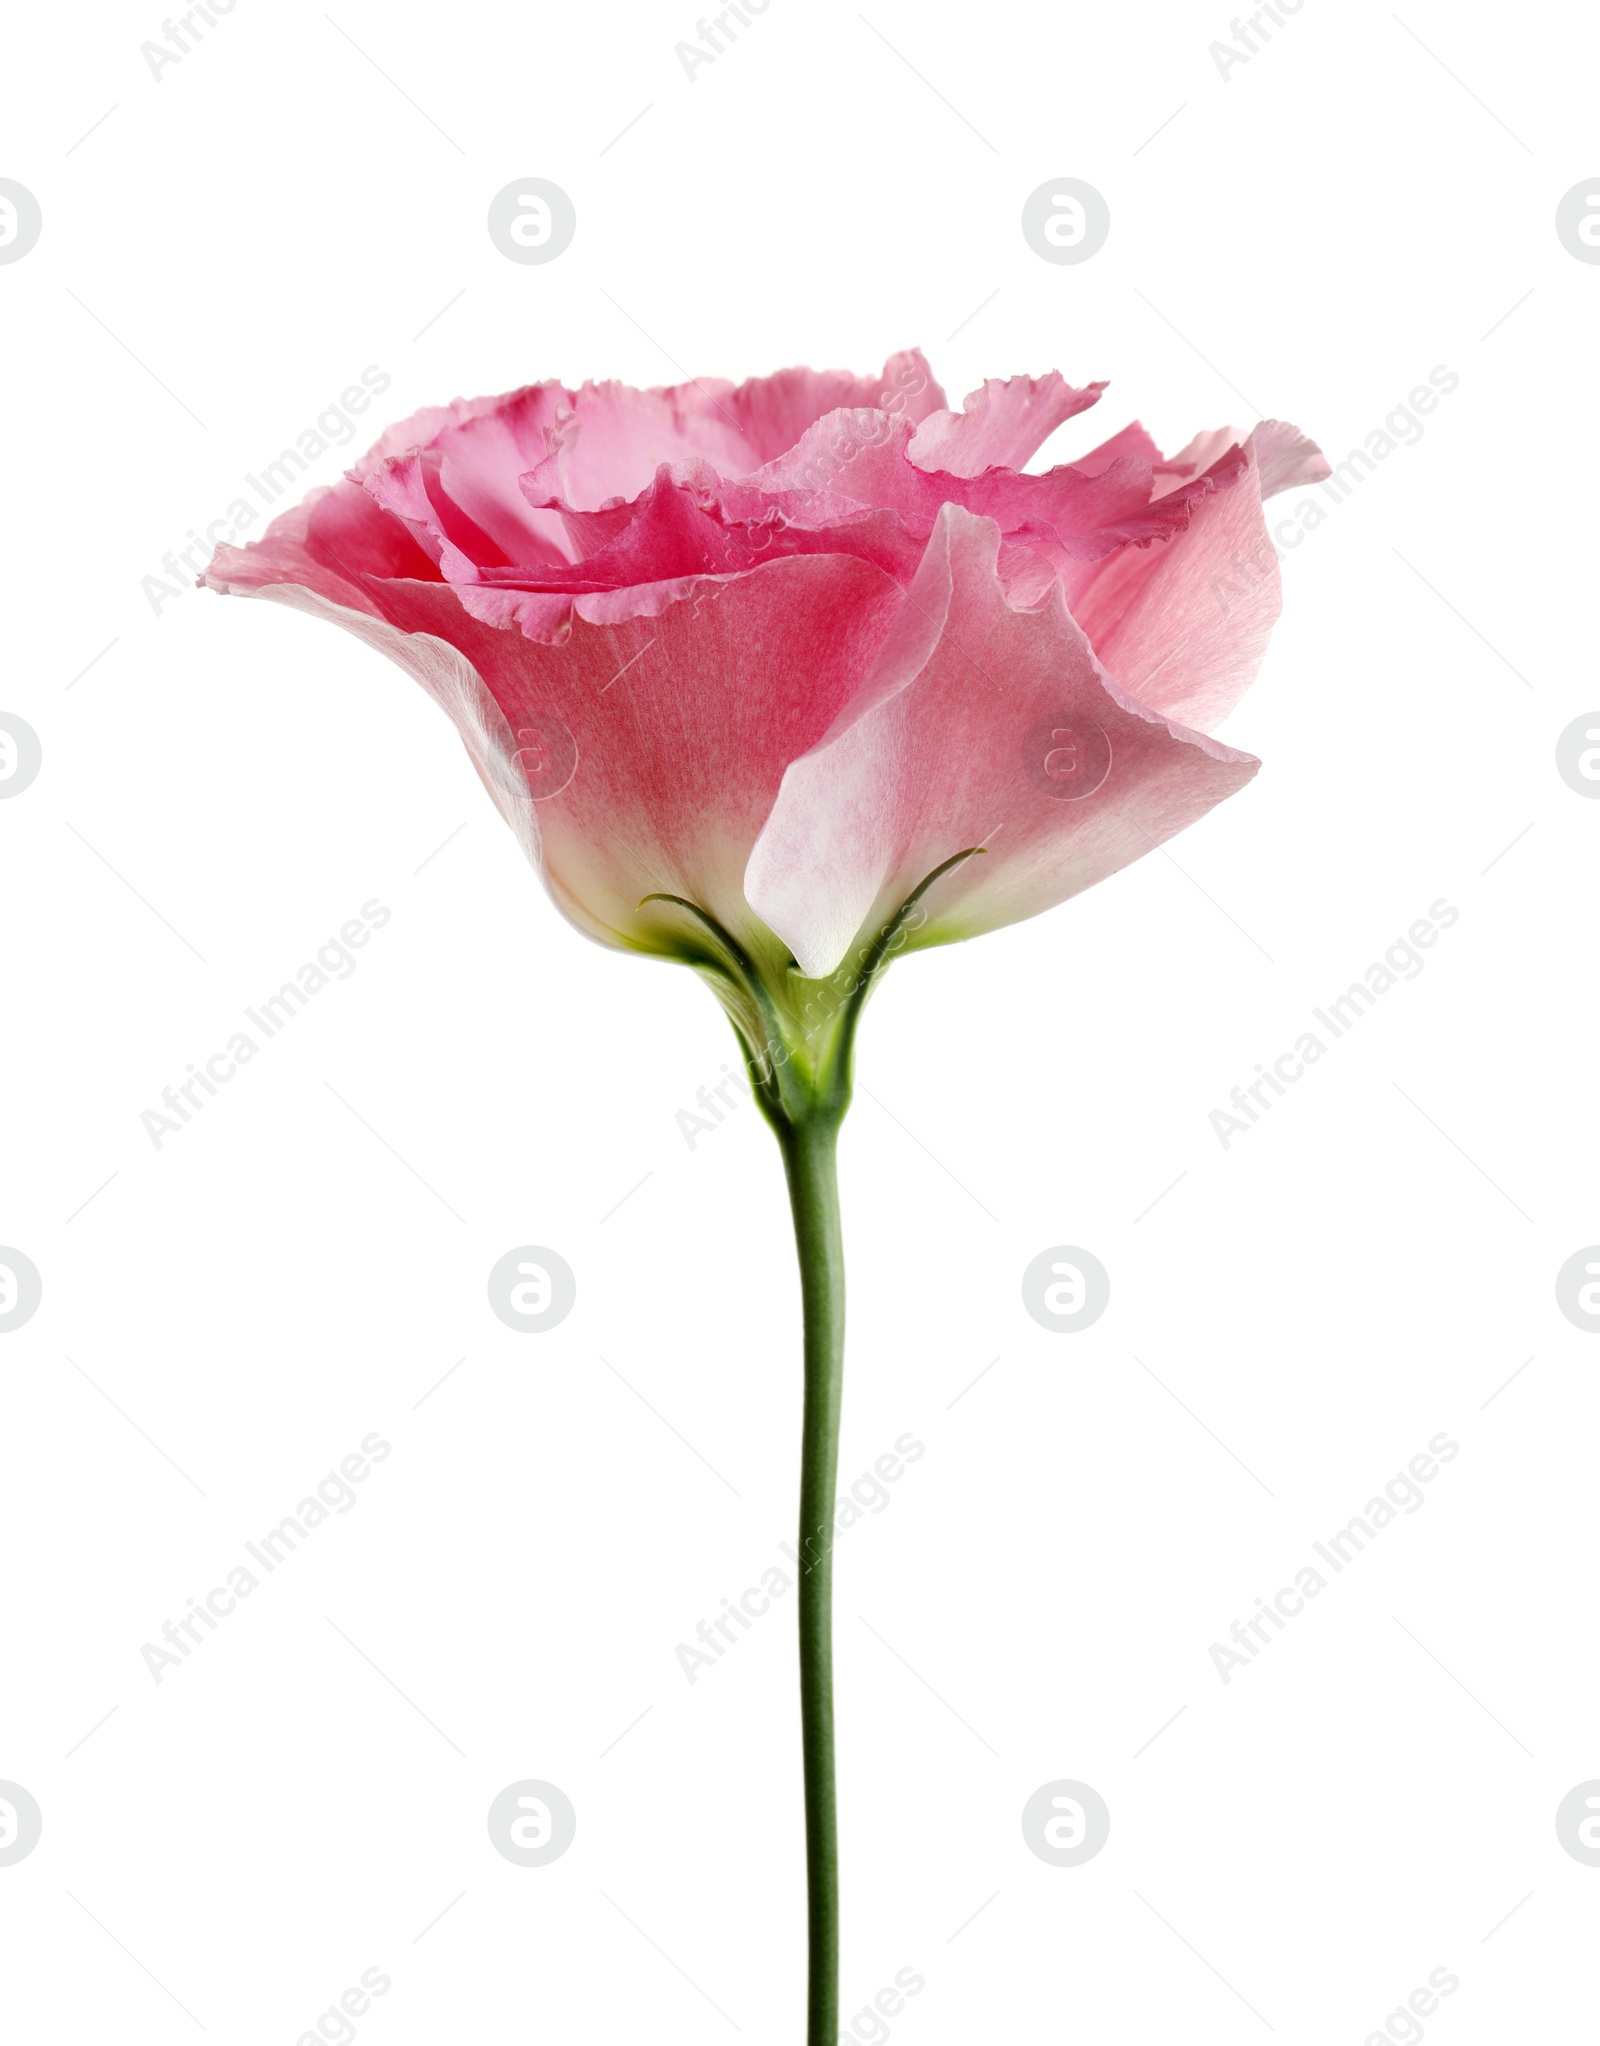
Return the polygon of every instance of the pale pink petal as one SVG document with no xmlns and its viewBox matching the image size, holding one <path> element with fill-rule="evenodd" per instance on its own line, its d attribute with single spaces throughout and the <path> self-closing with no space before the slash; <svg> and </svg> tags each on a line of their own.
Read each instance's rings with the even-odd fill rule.
<svg viewBox="0 0 1600 2046">
<path fill-rule="evenodd" d="M 793 446 L 809 426 L 830 412 L 843 408 L 871 407 L 904 418 L 916 426 L 945 405 L 945 396 L 920 350 L 914 349 L 891 355 L 878 377 L 864 379 L 849 372 L 790 369 L 749 381 L 735 389 L 728 403 L 746 441 L 756 452 L 757 465 L 771 461 Z"/>
<path fill-rule="evenodd" d="M 1058 538 L 1094 532 L 1109 522 L 1137 516 L 1164 530 L 1172 515 L 1150 508 L 1149 465 L 1136 455 L 1114 459 L 1096 474 L 1066 464 L 1037 477 L 996 468 L 969 479 L 923 469 L 910 459 L 911 430 L 907 424 L 877 411 L 832 413 L 811 428 L 788 454 L 747 478 L 709 486 L 724 517 L 746 517 L 761 500 L 777 504 L 786 520 L 821 525 L 869 506 L 892 511 L 917 537 L 929 536 L 945 503 L 954 502 L 996 521 L 1006 533 L 1035 527 Z M 1084 549 L 1094 559 L 1122 540 L 1118 534 Z"/>
<path fill-rule="evenodd" d="M 436 443 L 440 457 L 440 482 L 447 496 L 497 544 L 506 560 L 522 562 L 562 561 L 572 558 L 565 527 L 559 516 L 537 509 L 517 486 L 517 477 L 552 456 L 573 417 L 573 395 L 558 384 L 547 384 L 519 390 L 498 406 L 441 432 Z"/>
<path fill-rule="evenodd" d="M 349 473 L 354 480 L 363 480 L 368 471 L 388 459 L 431 444 L 446 430 L 506 406 L 526 394 L 521 392 L 471 399 L 456 399 L 448 405 L 423 408 L 414 414 L 385 428 L 379 439 L 353 466 Z"/>
<path fill-rule="evenodd" d="M 574 415 L 561 440 L 554 469 L 558 495 L 576 510 L 596 510 L 618 499 L 633 500 L 648 486 L 660 464 L 702 455 L 730 474 L 750 465 L 753 452 L 730 405 L 735 386 L 718 378 L 644 392 L 616 382 L 586 383 L 574 396 Z"/>
<path fill-rule="evenodd" d="M 516 479 L 518 491 L 535 514 L 552 516 L 559 522 L 566 558 L 577 562 L 603 547 L 625 530 L 633 515 L 631 501 L 620 497 L 609 501 L 602 509 L 578 510 L 565 498 L 564 455 L 559 444 L 544 458 Z"/>
<path fill-rule="evenodd" d="M 1085 475 L 1098 475 L 1116 461 L 1134 456 L 1149 465 L 1152 471 L 1164 461 L 1158 446 L 1140 422 L 1134 421 L 1071 465 L 1074 469 Z"/>
<path fill-rule="evenodd" d="M 1163 545 L 1115 559 L 1106 574 L 1073 600 L 1075 613 L 1108 671 L 1147 708 L 1209 731 L 1227 715 L 1254 677 L 1282 605 L 1277 558 L 1262 515 L 1258 469 L 1252 436 L 1244 465 L 1227 485 L 1200 499 L 1188 524 Z"/>
<path fill-rule="evenodd" d="M 812 978 L 829 974 L 874 934 L 929 872 L 968 846 L 990 848 L 941 880 L 925 904 L 931 917 L 910 939 L 911 947 L 966 936 L 1038 913 L 1106 877 L 1194 821 L 1251 777 L 1258 762 L 1148 711 L 1106 676 L 1057 591 L 1036 611 L 1013 609 L 996 572 L 1000 535 L 993 523 L 951 506 L 945 511 L 875 669 L 816 746 L 792 764 L 745 873 L 745 893 Z M 1075 800 L 1062 799 L 1075 760 L 1092 786 Z M 1090 770 L 1103 758 L 1108 772 L 1096 783 Z"/>
<path fill-rule="evenodd" d="M 1153 494 L 1157 499 L 1177 488 L 1186 480 L 1206 471 L 1230 449 L 1243 445 L 1248 436 L 1246 430 L 1226 426 L 1200 432 L 1177 454 L 1157 464 Z"/>
<path fill-rule="evenodd" d="M 914 423 L 944 399 L 919 352 L 891 357 L 880 377 L 862 378 L 843 372 L 784 371 L 737 386 L 722 379 L 700 379 L 670 388 L 641 391 L 616 383 L 586 384 L 573 395 L 573 418 L 565 427 L 553 473 L 541 478 L 541 487 L 578 511 L 594 511 L 617 499 L 632 500 L 647 486 L 659 465 L 703 457 L 725 475 L 736 476 L 758 468 L 785 450 L 815 420 L 838 405 L 874 405 L 897 396 L 896 415 Z"/>
<path fill-rule="evenodd" d="M 1251 442 L 1259 466 L 1261 495 L 1264 501 L 1292 488 L 1323 480 L 1331 474 L 1331 467 L 1321 448 L 1290 423 L 1265 419 L 1252 431 Z"/>
<path fill-rule="evenodd" d="M 1320 448 L 1293 425 L 1275 420 L 1263 420 L 1249 433 L 1231 426 L 1208 430 L 1196 436 L 1178 455 L 1158 464 L 1155 495 L 1159 497 L 1178 487 L 1187 478 L 1210 468 L 1229 448 L 1250 442 L 1257 459 L 1261 497 L 1265 501 L 1287 489 L 1327 478 L 1331 470 Z"/>
<path fill-rule="evenodd" d="M 1054 370 L 1039 380 L 1025 376 L 990 380 L 964 399 L 962 412 L 938 411 L 923 420 L 909 446 L 910 459 L 923 469 L 971 478 L 995 466 L 1020 470 L 1062 422 L 1096 403 L 1106 386 L 1103 381 L 1075 390 Z"/>
</svg>

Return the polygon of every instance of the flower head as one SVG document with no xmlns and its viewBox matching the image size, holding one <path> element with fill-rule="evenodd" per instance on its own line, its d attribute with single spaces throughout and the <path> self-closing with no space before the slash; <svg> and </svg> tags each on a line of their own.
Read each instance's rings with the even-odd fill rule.
<svg viewBox="0 0 1600 2046">
<path fill-rule="evenodd" d="M 1280 422 L 1203 434 L 1170 459 L 1134 424 L 1079 459 L 1032 475 L 1023 468 L 1055 429 L 1101 396 L 1052 374 L 990 381 L 951 411 L 920 353 L 893 356 L 878 378 L 792 369 L 740 385 L 705 379 L 662 390 L 548 383 L 424 412 L 390 429 L 342 483 L 315 492 L 246 548 L 220 547 L 202 579 L 217 591 L 268 596 L 336 620 L 407 668 L 453 718 L 484 781 L 570 920 L 601 942 L 693 961 L 715 981 L 745 1034 L 814 1047 L 816 1021 L 848 1006 L 875 947 L 913 948 L 973 935 L 1045 910 L 1150 851 L 1243 785 L 1260 763 L 1208 736 L 1254 677 L 1281 599 L 1261 505 L 1272 492 L 1328 473 L 1315 445 Z"/>
</svg>

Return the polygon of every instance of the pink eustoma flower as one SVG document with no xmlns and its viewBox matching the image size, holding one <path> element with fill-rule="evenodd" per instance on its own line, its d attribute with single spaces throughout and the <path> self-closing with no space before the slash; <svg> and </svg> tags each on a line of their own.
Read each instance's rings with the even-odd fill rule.
<svg viewBox="0 0 1600 2046">
<path fill-rule="evenodd" d="M 829 1631 L 844 1303 L 834 1144 L 849 1097 L 855 1028 L 869 991 L 894 953 L 970 936 L 1036 914 L 1105 878 L 1196 820 L 1251 779 L 1259 762 L 1209 735 L 1256 674 L 1281 598 L 1262 500 L 1329 472 L 1317 447 L 1282 423 L 1204 433 L 1170 459 L 1134 424 L 1071 463 L 1026 472 L 1049 435 L 1101 396 L 1050 375 L 989 381 L 954 412 L 915 350 L 868 378 L 795 369 L 740 384 L 705 379 L 662 390 L 547 384 L 425 412 L 389 430 L 346 479 L 273 522 L 259 543 L 219 549 L 203 579 L 216 591 L 266 596 L 335 620 L 409 669 L 453 719 L 484 781 L 569 919 L 600 942 L 691 962 L 709 979 L 738 1030 L 753 1091 L 784 1147 L 806 1306 L 806 1393 L 799 1550 L 807 1559 L 799 1597 L 811 1928 L 810 2046 L 837 2039 L 838 1906 Z"/>
<path fill-rule="evenodd" d="M 1204 434 L 1171 460 L 1135 425 L 1073 462 L 1031 475 L 1022 468 L 1055 428 L 1100 397 L 1052 375 L 989 382 L 954 413 L 917 351 L 892 358 L 878 379 L 794 369 L 737 386 L 707 379 L 664 390 L 546 384 L 426 412 L 391 429 L 347 478 L 275 521 L 259 543 L 218 550 L 203 579 L 218 591 L 265 595 L 335 619 L 409 668 L 453 717 L 482 775 L 569 918 L 602 942 L 683 956 L 683 918 L 649 896 L 693 901 L 740 942 L 787 1009 L 793 976 L 834 977 L 932 868 L 964 847 L 986 847 L 931 891 L 901 950 L 969 936 L 1050 908 L 1152 849 L 1244 784 L 1259 763 L 1207 735 L 1254 677 L 1281 599 L 1262 498 L 1327 471 L 1319 452 L 1289 426 Z"/>
</svg>

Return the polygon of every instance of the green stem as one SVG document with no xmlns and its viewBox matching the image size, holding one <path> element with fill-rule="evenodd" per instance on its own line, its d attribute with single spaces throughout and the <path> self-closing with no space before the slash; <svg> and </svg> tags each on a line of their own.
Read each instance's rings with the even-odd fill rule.
<svg viewBox="0 0 1600 2046">
<path fill-rule="evenodd" d="M 804 1312 L 804 1402 L 798 1554 L 799 1653 L 807 1854 L 809 1969 L 807 2046 L 838 2046 L 840 1915 L 832 1650 L 832 1564 L 843 1368 L 845 1281 L 837 1180 L 837 1138 L 851 1098 L 855 1039 L 862 1011 L 923 896 L 945 875 L 986 849 L 971 846 L 946 858 L 914 889 L 852 966 L 822 984 L 822 993 L 838 998 L 813 1030 L 794 1009 L 787 983 L 775 995 L 759 972 L 755 956 L 711 913 L 685 896 L 655 891 L 640 902 L 667 904 L 691 916 L 726 956 L 678 947 L 715 985 L 733 1024 L 756 1099 L 782 1147 L 794 1221 Z"/>
<path fill-rule="evenodd" d="M 792 1206 L 803 1297 L 805 1378 L 799 1538 L 799 1644 L 806 1823 L 809 1930 L 808 2046 L 835 2046 L 839 2035 L 839 1888 L 832 1664 L 832 1558 L 842 1386 L 845 1299 L 843 1255 L 835 1149 L 842 1111 L 819 1110 L 779 1131 Z"/>
</svg>

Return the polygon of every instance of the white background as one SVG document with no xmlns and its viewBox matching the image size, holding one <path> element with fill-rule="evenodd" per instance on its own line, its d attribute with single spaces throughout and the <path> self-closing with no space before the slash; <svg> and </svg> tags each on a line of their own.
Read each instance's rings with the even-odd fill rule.
<svg viewBox="0 0 1600 2046">
<path fill-rule="evenodd" d="M 1559 197 L 1595 169 L 1596 23 L 1560 7 L 1511 34 L 1491 9 L 1310 3 L 1223 81 L 1221 9 L 774 5 L 691 84 L 674 54 L 688 8 L 242 4 L 157 83 L 140 54 L 155 8 L 25 9 L 8 28 L 0 170 L 38 194 L 44 237 L 1 276 L 8 641 L 0 703 L 41 734 L 44 771 L 1 811 L 8 994 L 1 1234 L 43 1272 L 43 1307 L 0 1345 L 0 1773 L 39 1799 L 42 1843 L 0 1876 L 6 2036 L 40 2042 L 296 2042 L 369 1966 L 393 1983 L 356 2025 L 362 2040 L 799 2041 L 803 2030 L 802 1844 L 791 1599 L 690 1687 L 673 1649 L 773 1562 L 792 1521 L 799 1409 L 798 1302 L 777 1151 L 748 1103 L 691 1151 L 673 1120 L 734 1049 L 695 978 L 588 946 L 546 902 L 440 714 L 380 657 L 306 617 L 189 590 L 154 614 L 140 585 L 370 364 L 394 379 L 369 421 L 547 376 L 656 383 L 810 362 L 867 371 L 920 342 L 954 400 L 986 376 L 1054 368 L 1112 389 L 1047 451 L 1066 459 L 1137 415 L 1169 450 L 1206 425 L 1289 417 L 1341 459 L 1441 364 L 1460 388 L 1284 562 L 1285 617 L 1228 739 L 1263 756 L 1260 778 L 1172 847 L 1043 920 L 896 967 L 868 1017 L 843 1164 L 852 1286 L 843 1474 L 913 1430 L 927 1452 L 838 1550 L 847 2011 L 909 1967 L 927 1986 L 891 2023 L 896 2046 L 1007 2039 L 1362 2042 L 1438 1967 L 1460 1978 L 1423 2030 L 1443 2042 L 1586 2037 L 1599 1874 L 1561 1851 L 1555 1805 L 1600 1770 L 1593 1604 L 1600 1346 L 1558 1312 L 1554 1273 L 1600 1233 L 1595 1191 L 1593 871 L 1600 812 L 1556 776 L 1555 739 L 1600 697 L 1592 649 L 1595 292 L 1552 226 Z M 371 897 L 393 916 L 338 982 L 159 1151 L 139 1118 Z M 158 1687 L 139 1654 L 373 1429 L 393 1445 L 358 1496 Z M 1207 1119 L 1441 896 L 1460 921 L 1296 1089 L 1225 1151 Z M 1208 1652 L 1441 1430 L 1461 1453 L 1323 1596 L 1226 1686 Z M 578 1273 L 577 1309 L 549 1336 L 518 1337 L 488 1313 L 487 1268 L 526 1241 L 557 1247 Z M 1111 1309 L 1090 1332 L 1052 1336 L 1023 1312 L 1022 1268 L 1057 1243 L 1089 1246 L 1112 1273 Z M 550 1868 L 514 1868 L 488 1842 L 489 1799 L 524 1776 L 560 1784 L 578 1810 L 577 1844 Z M 1018 1824 L 1028 1794 L 1060 1776 L 1092 1783 L 1112 1810 L 1110 1845 L 1077 1870 L 1031 1856 Z M 573 195 L 578 237 L 548 268 L 507 263 L 483 229 L 490 197 L 531 174 Z M 1040 262 L 1018 232 L 1024 197 L 1065 174 L 1107 195 L 1111 240 L 1081 268 Z"/>
</svg>

